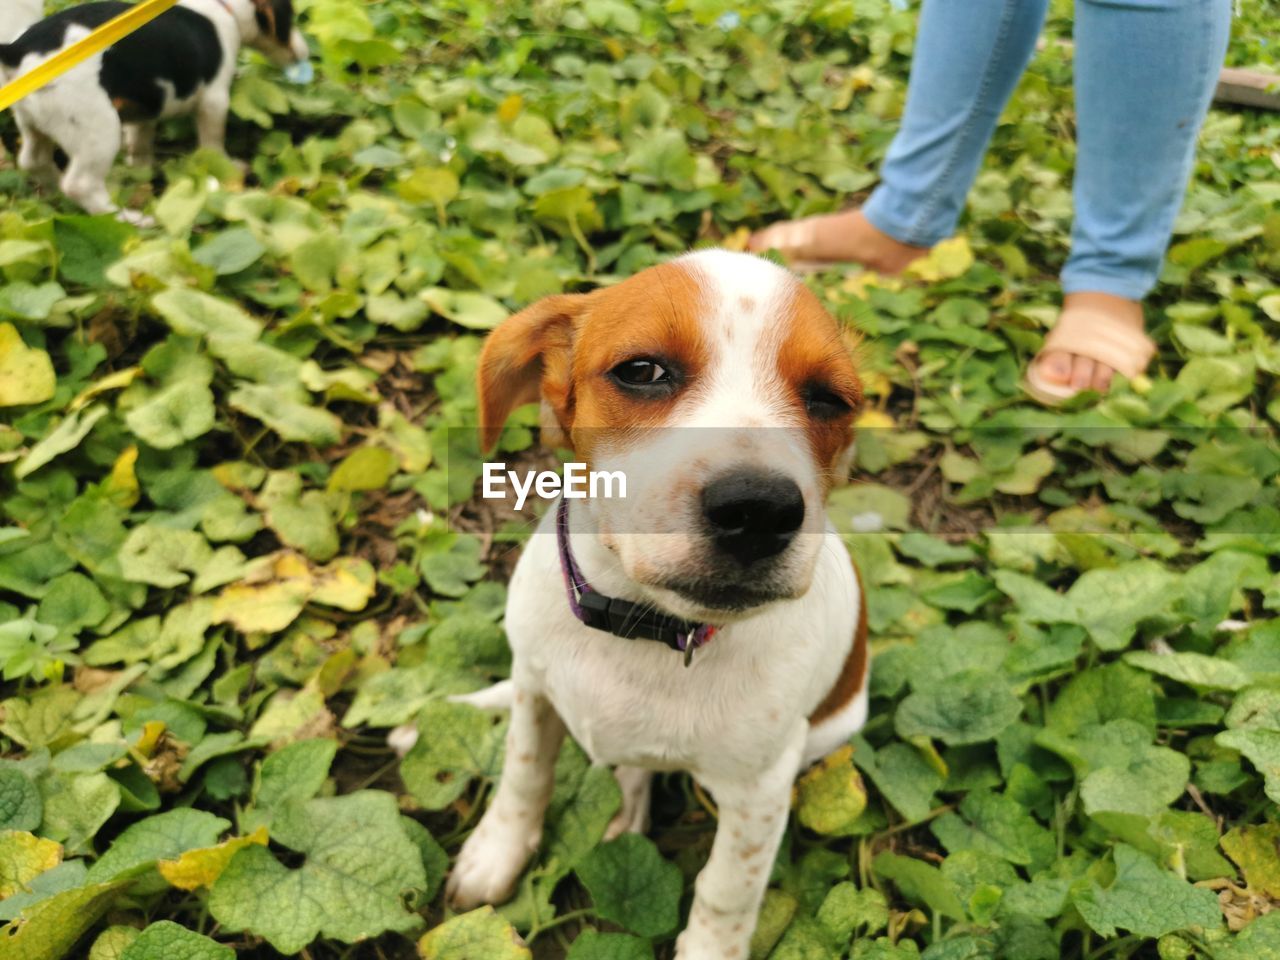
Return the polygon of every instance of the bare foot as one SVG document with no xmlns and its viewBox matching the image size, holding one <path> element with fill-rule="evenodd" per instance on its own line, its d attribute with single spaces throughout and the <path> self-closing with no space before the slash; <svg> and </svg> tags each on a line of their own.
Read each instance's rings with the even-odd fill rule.
<svg viewBox="0 0 1280 960">
<path fill-rule="evenodd" d="M 859 209 L 777 223 L 755 233 L 748 240 L 748 250 L 758 253 L 777 248 L 790 262 L 817 264 L 853 262 L 886 275 L 897 275 L 912 262 L 926 254 L 927 248 L 904 244 L 882 232 L 870 223 Z"/>
<path fill-rule="evenodd" d="M 1059 350 L 1045 350 L 1032 361 L 1040 378 L 1051 384 L 1078 392 L 1087 389 L 1103 392 L 1107 390 L 1116 371 L 1111 367 L 1091 358 Z M 1064 295 L 1063 315 L 1074 309 L 1107 314 L 1115 324 L 1141 334 L 1143 330 L 1143 310 L 1140 302 L 1104 293 L 1081 292 Z"/>
</svg>

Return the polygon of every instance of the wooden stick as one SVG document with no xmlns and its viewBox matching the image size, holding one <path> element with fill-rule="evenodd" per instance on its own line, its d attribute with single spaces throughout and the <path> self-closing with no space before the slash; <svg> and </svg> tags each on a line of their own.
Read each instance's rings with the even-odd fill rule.
<svg viewBox="0 0 1280 960">
<path fill-rule="evenodd" d="M 1269 110 L 1280 111 L 1280 74 L 1249 68 L 1224 68 L 1220 72 L 1214 99 L 1216 103 L 1250 107 Z M 1071 53 L 1075 47 L 1070 40 L 1054 40 L 1052 44 Z M 1037 50 L 1044 50 L 1049 44 L 1043 39 L 1037 43 Z"/>
</svg>

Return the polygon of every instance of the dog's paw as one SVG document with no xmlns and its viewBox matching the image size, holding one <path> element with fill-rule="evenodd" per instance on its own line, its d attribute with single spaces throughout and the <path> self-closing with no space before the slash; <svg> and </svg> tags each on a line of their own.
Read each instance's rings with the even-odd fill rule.
<svg viewBox="0 0 1280 960">
<path fill-rule="evenodd" d="M 446 897 L 449 904 L 457 910 L 468 910 L 483 904 L 499 904 L 509 899 L 526 864 L 537 848 L 541 838 L 541 831 L 521 828 L 513 823 L 500 824 L 488 814 L 462 847 L 446 886 Z"/>
<path fill-rule="evenodd" d="M 691 924 L 676 939 L 675 960 L 746 960 L 748 953 L 749 935 L 745 937 L 716 931 L 712 925 L 696 925 L 696 920 L 691 916 Z"/>
</svg>

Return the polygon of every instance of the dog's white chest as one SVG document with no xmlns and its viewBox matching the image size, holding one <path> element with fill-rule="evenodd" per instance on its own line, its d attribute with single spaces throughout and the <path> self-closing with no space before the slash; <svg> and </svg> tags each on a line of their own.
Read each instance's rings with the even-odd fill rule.
<svg viewBox="0 0 1280 960">
<path fill-rule="evenodd" d="M 552 536 L 539 535 L 529 544 L 513 578 L 506 624 L 518 669 L 524 679 L 547 696 L 577 742 L 596 763 L 734 776 L 762 768 L 775 754 L 778 740 L 811 712 L 838 673 L 852 637 L 858 601 L 844 550 L 828 552 L 815 577 L 815 589 L 798 601 L 778 605 L 757 617 L 724 628 L 684 667 L 682 655 L 653 640 L 624 640 L 580 624 L 569 611 Z"/>
</svg>

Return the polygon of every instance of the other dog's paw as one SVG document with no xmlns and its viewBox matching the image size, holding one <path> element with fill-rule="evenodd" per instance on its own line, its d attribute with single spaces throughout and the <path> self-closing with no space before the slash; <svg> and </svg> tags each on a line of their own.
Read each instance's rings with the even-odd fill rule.
<svg viewBox="0 0 1280 960">
<path fill-rule="evenodd" d="M 492 817 L 492 809 L 463 845 L 446 886 L 446 899 L 457 910 L 468 910 L 483 904 L 499 904 L 509 899 L 526 864 L 537 848 L 541 838 L 541 829 L 525 829 L 510 821 L 501 824 Z"/>
<path fill-rule="evenodd" d="M 400 758 L 404 758 L 417 742 L 419 734 L 416 723 L 410 722 L 394 728 L 388 733 L 387 740 L 388 747 Z"/>
<path fill-rule="evenodd" d="M 150 228 L 157 226 L 157 221 L 152 216 L 133 210 L 122 208 L 115 212 L 116 219 L 122 222 L 141 228 Z"/>
</svg>

